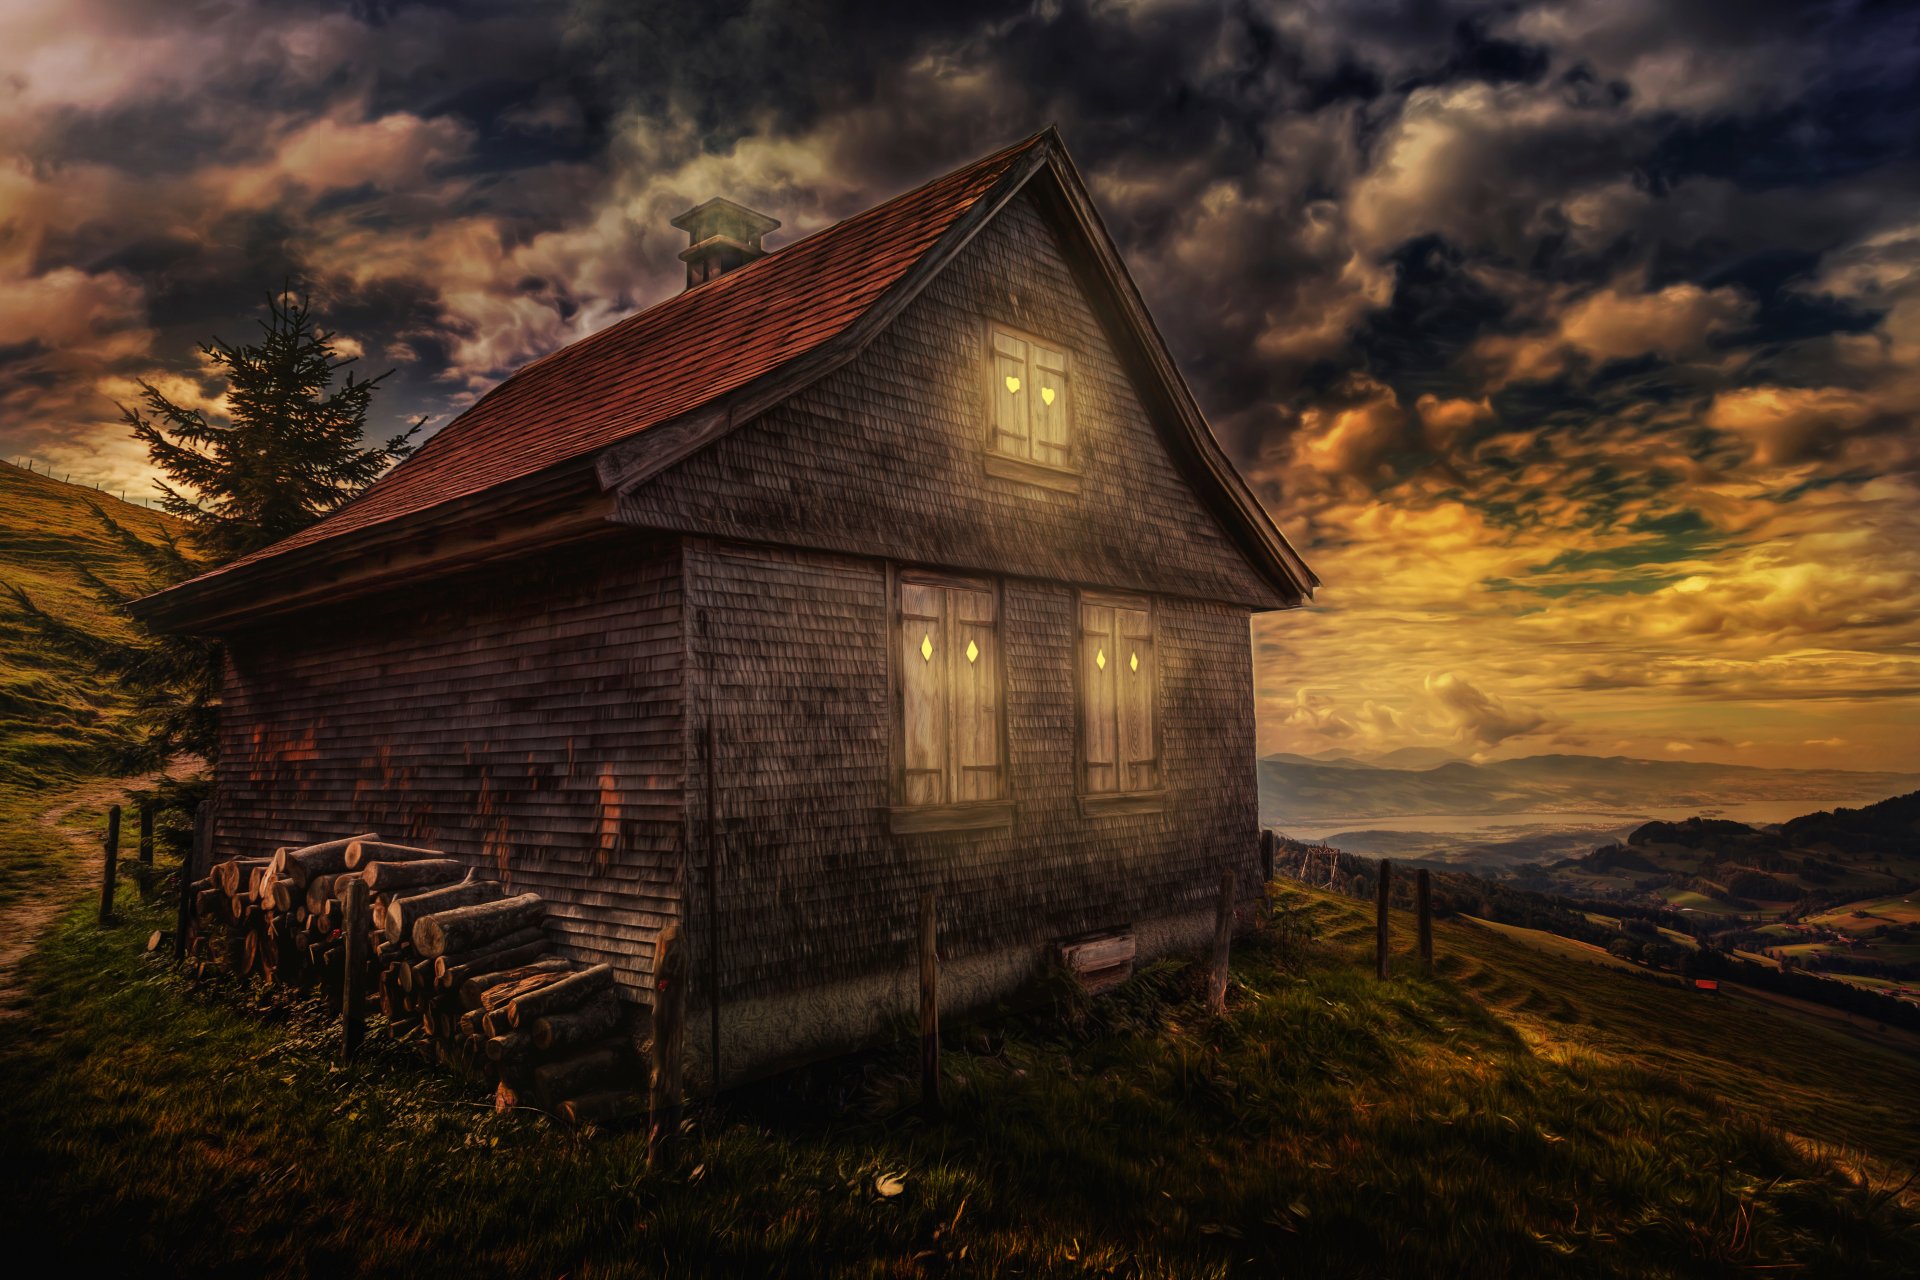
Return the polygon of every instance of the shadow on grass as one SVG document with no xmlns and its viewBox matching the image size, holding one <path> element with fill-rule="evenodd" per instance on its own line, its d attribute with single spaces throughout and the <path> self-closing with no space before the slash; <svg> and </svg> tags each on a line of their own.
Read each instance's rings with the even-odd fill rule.
<svg viewBox="0 0 1920 1280">
<path fill-rule="evenodd" d="M 1920 1274 L 1920 1220 L 1909 1199 L 1877 1193 L 1845 1166 L 1722 1103 L 1713 1088 L 1594 1046 L 1582 1021 L 1563 1026 L 1495 1005 L 1460 979 L 1482 967 L 1527 990 L 1540 986 L 1491 941 L 1450 928 L 1440 974 L 1376 982 L 1355 964 L 1346 905 L 1306 895 L 1313 927 L 1240 945 L 1227 1018 L 1204 1014 L 1196 969 L 1163 961 L 1096 1001 L 1056 987 L 1036 1009 L 949 1027 L 944 1115 L 927 1120 L 912 1107 L 917 1069 L 911 1044 L 860 1055 L 743 1090 L 696 1118 L 674 1159 L 649 1169 L 641 1133 L 570 1134 L 529 1113 L 493 1114 L 482 1092 L 426 1066 L 379 1033 L 352 1066 L 334 1064 L 334 1032 L 316 1003 L 189 982 L 137 949 L 157 912 L 122 894 L 123 926 L 101 931 L 77 908 L 32 961 L 33 1015 L 0 1031 L 0 1130 L 9 1185 L 0 1196 L 0 1225 L 58 1246 L 66 1267 L 209 1275 L 385 1274 L 1118 1275 L 1745 1275 L 1760 1267 L 1863 1276 Z M 1549 982 L 1552 999 L 1579 1008 L 1587 989 Z"/>
</svg>

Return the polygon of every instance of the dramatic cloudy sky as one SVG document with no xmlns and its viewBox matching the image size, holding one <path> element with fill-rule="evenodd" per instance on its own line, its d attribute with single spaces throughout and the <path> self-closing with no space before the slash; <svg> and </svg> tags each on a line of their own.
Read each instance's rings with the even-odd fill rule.
<svg viewBox="0 0 1920 1280">
<path fill-rule="evenodd" d="M 1223 441 L 1328 584 L 1315 608 L 1256 626 L 1263 748 L 1368 753 L 1419 743 L 1490 757 L 1556 750 L 1757 763 L 1920 767 L 1920 244 L 1920 29 L 1912 6 L 1646 0 L 1273 4 L 1159 1 L 980 6 L 826 5 L 809 0 L 323 5 L 228 0 L 0 0 L 0 453 L 129 488 L 147 477 L 113 410 L 143 376 L 189 402 L 212 397 L 192 350 L 208 334 L 242 336 L 265 289 L 298 278 L 373 371 L 396 367 L 380 428 L 422 411 L 442 422 L 512 368 L 677 288 L 675 212 L 721 191 L 807 231 L 1057 121 Z"/>
</svg>

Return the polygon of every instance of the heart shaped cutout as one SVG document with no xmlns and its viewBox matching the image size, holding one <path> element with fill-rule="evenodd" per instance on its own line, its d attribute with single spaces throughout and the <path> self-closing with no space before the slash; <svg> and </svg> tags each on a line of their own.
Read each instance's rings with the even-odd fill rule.
<svg viewBox="0 0 1920 1280">
<path fill-rule="evenodd" d="M 1054 401 L 1056 392 L 1053 387 L 1043 387 L 1041 390 L 1041 397 L 1046 405 L 1051 405 Z"/>
<path fill-rule="evenodd" d="M 1009 393 L 1017 393 L 1021 385 L 1021 380 L 1017 377 L 1009 375 L 1004 380 L 1005 385 Z"/>
</svg>

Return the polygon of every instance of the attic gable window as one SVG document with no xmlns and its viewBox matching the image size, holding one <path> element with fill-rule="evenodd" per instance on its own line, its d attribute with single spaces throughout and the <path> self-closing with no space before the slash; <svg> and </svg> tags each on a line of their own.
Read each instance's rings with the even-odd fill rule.
<svg viewBox="0 0 1920 1280">
<path fill-rule="evenodd" d="M 1157 646 L 1152 605 L 1146 598 L 1083 593 L 1080 600 L 1077 686 L 1080 700 L 1081 810 L 1091 814 L 1156 812 L 1164 805 L 1165 793 L 1160 748 Z"/>
<path fill-rule="evenodd" d="M 989 328 L 987 469 L 989 474 L 1071 492 L 1078 487 L 1072 424 L 1073 400 L 1068 356 L 1059 344 L 993 324 Z"/>
<path fill-rule="evenodd" d="M 892 812 L 892 828 L 898 832 L 981 829 L 1008 825 L 1013 815 L 1007 792 L 998 596 L 990 583 L 903 572 L 898 581 L 894 670 L 899 719 L 896 806 Z"/>
</svg>

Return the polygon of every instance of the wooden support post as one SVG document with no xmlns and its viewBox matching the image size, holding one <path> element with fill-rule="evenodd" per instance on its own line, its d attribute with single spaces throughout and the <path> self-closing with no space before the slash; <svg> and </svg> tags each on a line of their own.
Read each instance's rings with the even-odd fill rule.
<svg viewBox="0 0 1920 1280">
<path fill-rule="evenodd" d="M 721 867 L 716 818 L 716 792 L 714 776 L 714 746 L 712 725 L 710 720 L 702 727 L 701 742 L 704 776 L 705 830 L 708 859 L 706 890 L 707 939 L 706 944 L 710 1048 L 710 1072 L 717 1095 L 721 1064 L 720 1026 L 721 1014 L 720 930 L 718 915 L 718 889 Z M 700 625 L 704 627 L 704 613 Z"/>
<path fill-rule="evenodd" d="M 922 895 L 920 914 L 919 949 L 921 1063 L 923 1104 L 929 1111 L 937 1111 L 940 1104 L 940 1040 L 938 996 L 939 962 L 937 947 L 937 899 L 933 893 Z"/>
<path fill-rule="evenodd" d="M 364 1010 L 370 923 L 369 888 L 363 880 L 355 878 L 348 881 L 342 891 L 344 950 L 341 981 L 340 1002 L 343 1038 L 341 1058 L 344 1063 L 354 1056 L 364 1036 Z"/>
<path fill-rule="evenodd" d="M 1377 933 L 1376 944 L 1377 976 L 1383 980 L 1390 977 L 1388 909 L 1390 897 L 1392 872 L 1390 860 L 1382 859 L 1379 864 L 1377 907 Z"/>
<path fill-rule="evenodd" d="M 139 807 L 139 830 L 138 861 L 145 866 L 152 867 L 154 860 L 154 803 L 150 800 L 144 800 Z"/>
<path fill-rule="evenodd" d="M 117 865 L 122 811 L 118 804 L 109 809 L 107 833 L 104 841 L 102 878 L 98 917 L 98 923 L 103 926 L 111 924 L 117 879 Z"/>
<path fill-rule="evenodd" d="M 677 923 L 668 923 L 658 936 L 654 953 L 653 1056 L 649 1108 L 648 1158 L 650 1163 L 673 1145 L 679 1132 L 683 1091 L 682 1071 L 686 1008 L 687 962 Z"/>
<path fill-rule="evenodd" d="M 178 903 L 174 936 L 174 958 L 177 963 L 185 958 L 189 927 L 192 920 L 194 897 L 195 867 L 201 850 L 211 844 L 212 805 L 204 802 L 195 807 L 193 816 L 194 832 L 191 844 L 183 857 L 178 873 Z"/>
<path fill-rule="evenodd" d="M 1423 967 L 1430 970 L 1433 964 L 1433 952 L 1430 875 L 1426 868 L 1416 870 L 1416 895 L 1418 930 L 1418 957 Z"/>
<path fill-rule="evenodd" d="M 1214 1014 L 1223 1014 L 1225 1010 L 1233 916 L 1234 877 L 1232 869 L 1222 871 L 1216 910 L 1216 923 L 1207 988 L 1207 1009 Z"/>
</svg>

